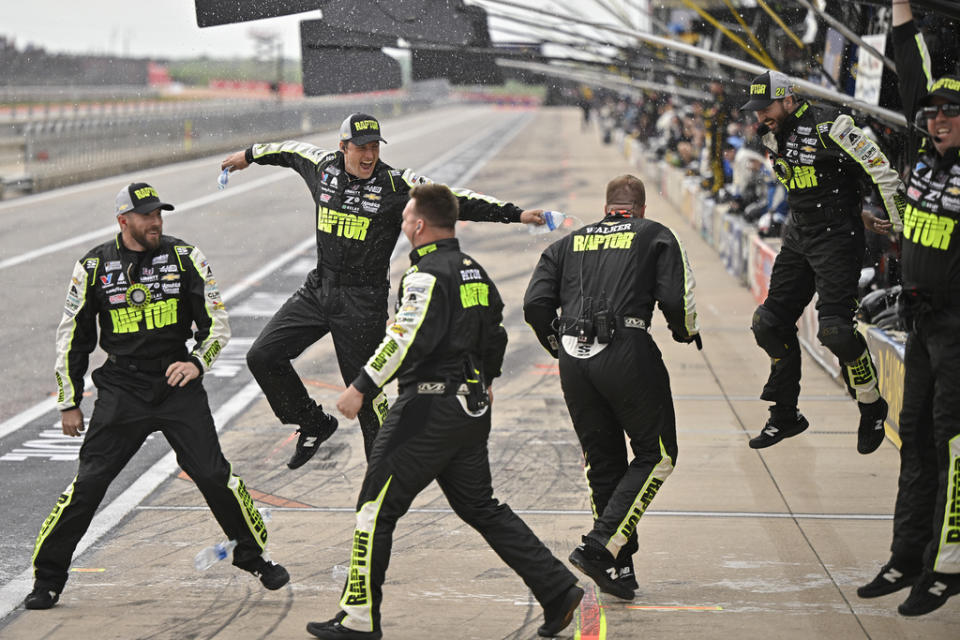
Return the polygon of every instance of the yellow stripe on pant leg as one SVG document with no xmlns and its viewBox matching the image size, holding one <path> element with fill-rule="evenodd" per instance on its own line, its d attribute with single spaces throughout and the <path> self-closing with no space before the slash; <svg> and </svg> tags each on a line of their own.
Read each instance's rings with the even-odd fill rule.
<svg viewBox="0 0 960 640">
<path fill-rule="evenodd" d="M 949 465 L 946 476 L 947 483 L 943 522 L 939 542 L 937 555 L 934 564 L 934 571 L 946 573 L 960 573 L 960 434 L 950 440 L 947 448 Z"/>
<path fill-rule="evenodd" d="M 342 626 L 356 631 L 373 632 L 372 605 L 370 590 L 370 574 L 374 533 L 378 516 L 392 479 L 391 474 L 375 500 L 365 503 L 357 513 L 357 524 L 355 530 L 347 585 L 339 606 L 347 615 L 341 622 Z"/>
<path fill-rule="evenodd" d="M 60 518 L 64 510 L 72 501 L 76 477 L 58 499 L 52 511 L 45 520 L 42 525 L 35 543 L 33 554 L 31 560 L 31 564 L 35 564 L 36 558 L 43 543 L 49 535 Z"/>
<path fill-rule="evenodd" d="M 246 524 L 251 533 L 260 546 L 261 550 L 266 547 L 268 536 L 267 528 L 260 513 L 256 508 L 252 498 L 246 488 L 241 478 L 232 474 L 232 464 L 231 466 L 231 473 L 228 483 L 228 487 L 231 491 L 239 504 Z"/>
<path fill-rule="evenodd" d="M 663 445 L 662 438 L 659 442 L 661 457 L 658 463 L 654 466 L 623 520 L 617 527 L 616 531 L 605 546 L 615 558 L 619 551 L 627 542 L 635 530 L 637 524 L 660 488 L 673 469 L 673 464 L 671 459 L 667 454 Z"/>
</svg>

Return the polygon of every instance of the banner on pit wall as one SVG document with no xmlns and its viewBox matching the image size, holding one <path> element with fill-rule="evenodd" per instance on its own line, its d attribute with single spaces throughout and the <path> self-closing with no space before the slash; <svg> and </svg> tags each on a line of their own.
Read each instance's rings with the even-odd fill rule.
<svg viewBox="0 0 960 640">
<path fill-rule="evenodd" d="M 750 247 L 752 227 L 740 217 L 729 214 L 724 214 L 720 223 L 720 229 L 719 234 L 721 238 L 717 245 L 720 254 L 723 259 L 726 270 L 745 286 L 749 284 Z"/>
<path fill-rule="evenodd" d="M 859 49 L 856 82 L 854 98 L 873 105 L 878 105 L 881 89 L 881 83 L 884 67 L 883 62 L 861 47 Z M 884 55 L 887 35 L 885 34 L 867 35 L 862 36 L 863 41 L 874 48 L 880 53 Z"/>
<path fill-rule="evenodd" d="M 754 234 L 751 239 L 749 269 L 749 286 L 758 304 L 762 303 L 768 295 L 771 272 L 778 250 L 771 246 L 768 242 Z"/>
<path fill-rule="evenodd" d="M 818 297 L 816 294 L 804 310 L 798 322 L 798 338 L 801 344 L 821 367 L 834 378 L 839 379 L 842 385 L 840 365 L 837 357 L 828 349 L 822 345 L 817 335 L 819 331 L 818 315 L 816 309 Z"/>
<path fill-rule="evenodd" d="M 896 333 L 892 335 L 871 325 L 861 325 L 859 328 L 866 340 L 877 370 L 880 392 L 889 405 L 887 425 L 899 434 L 899 418 L 903 403 L 904 375 L 904 362 L 905 344 L 893 337 L 903 334 Z"/>
</svg>

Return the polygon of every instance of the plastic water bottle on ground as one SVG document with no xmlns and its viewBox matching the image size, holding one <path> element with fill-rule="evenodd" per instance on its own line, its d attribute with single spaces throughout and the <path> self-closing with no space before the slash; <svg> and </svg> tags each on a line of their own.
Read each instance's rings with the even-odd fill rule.
<svg viewBox="0 0 960 640">
<path fill-rule="evenodd" d="M 565 214 L 557 211 L 545 210 L 542 215 L 546 223 L 542 225 L 528 224 L 530 234 L 535 235 L 539 235 L 551 232 L 561 225 L 567 217 Z"/>
<path fill-rule="evenodd" d="M 227 558 L 237 545 L 236 540 L 223 541 L 204 549 L 194 557 L 194 565 L 197 571 L 205 571 L 215 564 Z M 257 508 L 265 524 L 272 519 L 272 510 L 267 507 Z"/>
<path fill-rule="evenodd" d="M 197 554 L 194 560 L 194 565 L 197 571 L 205 571 L 215 564 L 227 558 L 237 545 L 236 540 L 231 540 L 224 542 L 220 542 L 210 547 L 205 548 L 201 552 Z"/>
<path fill-rule="evenodd" d="M 347 578 L 349 574 L 349 567 L 344 565 L 335 565 L 332 569 L 332 578 L 335 583 L 343 583 Z"/>
<path fill-rule="evenodd" d="M 227 186 L 229 178 L 229 169 L 223 169 L 219 176 L 217 181 L 218 183 L 218 190 L 223 190 Z"/>
</svg>

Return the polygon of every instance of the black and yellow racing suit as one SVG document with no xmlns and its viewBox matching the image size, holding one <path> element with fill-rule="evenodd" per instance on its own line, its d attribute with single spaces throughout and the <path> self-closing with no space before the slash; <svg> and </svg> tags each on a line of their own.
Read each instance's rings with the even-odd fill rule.
<svg viewBox="0 0 960 640">
<path fill-rule="evenodd" d="M 900 414 L 901 464 L 894 520 L 892 552 L 908 568 L 924 567 L 942 573 L 960 573 L 960 395 L 956 392 L 960 375 L 960 149 L 954 147 L 940 155 L 929 141 L 915 135 L 911 136 L 912 166 L 907 182 L 902 245 L 902 273 L 904 294 L 901 300 L 909 329 L 905 355 L 903 402 Z M 893 37 L 900 92 L 906 118 L 911 124 L 927 91 L 937 87 L 930 74 L 930 57 L 913 21 L 894 27 Z M 939 82 L 954 82 L 954 89 L 960 91 L 960 82 L 947 77 Z"/>
<path fill-rule="evenodd" d="M 676 425 L 668 373 L 649 330 L 655 305 L 659 305 L 675 338 L 686 343 L 699 334 L 694 296 L 694 277 L 682 245 L 672 230 L 656 221 L 610 215 L 599 222 L 583 227 L 545 249 L 527 287 L 523 314 L 544 347 L 559 360 L 562 391 L 584 455 L 595 525 L 589 535 L 611 552 L 622 569 L 637 549 L 636 526 L 649 504 L 672 471 L 677 459 Z M 624 433 L 628 436 L 633 458 L 628 464 Z M 603 343 L 603 321 L 613 336 Z"/>
<path fill-rule="evenodd" d="M 162 235 L 158 249 L 138 253 L 125 248 L 120 236 L 94 249 L 75 264 L 57 336 L 58 407 L 63 411 L 80 407 L 89 356 L 98 342 L 109 358 L 92 375 L 98 394 L 86 435 L 80 450 L 78 473 L 43 524 L 35 545 L 33 561 L 36 582 L 60 593 L 66 581 L 71 557 L 112 481 L 153 431 L 161 431 L 176 453 L 179 465 L 193 479 L 228 537 L 237 541 L 233 564 L 246 568 L 254 564 L 267 542 L 267 530 L 244 485 L 222 453 L 201 377 L 180 388 L 167 385 L 166 368 L 173 362 L 191 360 L 202 372 L 208 371 L 230 338 L 230 327 L 214 274 L 199 248 L 176 238 Z M 188 351 L 186 343 L 192 336 L 196 344 Z"/>
<path fill-rule="evenodd" d="M 274 315 L 250 349 L 246 361 L 278 418 L 285 424 L 308 424 L 317 408 L 290 362 L 329 331 L 334 341 L 340 370 L 345 383 L 354 379 L 379 342 L 387 317 L 390 257 L 400 233 L 401 216 L 412 186 L 431 181 L 409 169 L 397 170 L 379 160 L 370 179 L 357 179 L 346 173 L 342 151 L 326 151 L 306 143 L 291 141 L 273 144 L 255 144 L 246 151 L 247 162 L 288 167 L 298 172 L 310 190 L 316 206 L 317 265 L 301 288 Z M 454 188 L 460 205 L 460 219 L 499 222 L 520 222 L 521 208 L 465 189 Z M 359 418 L 368 455 L 386 407 L 385 397 L 378 397 L 362 409 Z"/>
<path fill-rule="evenodd" d="M 382 590 L 396 523 L 420 492 L 435 479 L 457 515 L 478 531 L 499 556 L 519 574 L 541 604 L 548 603 L 576 583 L 576 579 L 510 508 L 493 497 L 487 446 L 491 420 L 486 388 L 500 375 L 507 338 L 502 322 L 503 303 L 495 286 L 481 266 L 461 251 L 455 237 L 416 247 L 411 253 L 412 265 L 400 283 L 396 316 L 382 341 L 352 383 L 368 398 L 375 397 L 392 378 L 398 381 L 399 397 L 389 411 L 373 448 L 357 503 L 357 520 L 349 574 L 339 605 L 346 615 L 340 623 L 350 629 L 366 632 L 379 631 Z"/>
<path fill-rule="evenodd" d="M 875 368 L 863 337 L 855 330 L 854 315 L 858 305 L 858 284 L 865 249 L 864 230 L 861 213 L 865 184 L 870 187 L 897 231 L 901 227 L 902 184 L 883 153 L 847 115 L 822 112 L 803 101 L 794 113 L 788 116 L 777 133 L 767 133 L 762 141 L 773 162 L 774 171 L 787 190 L 790 215 L 771 274 L 768 296 L 753 315 L 752 328 L 758 345 L 771 357 L 771 371 L 760 398 L 774 402 L 777 409 L 795 420 L 801 377 L 801 361 L 796 323 L 816 292 L 820 342 L 839 358 L 846 381 L 861 403 L 870 404 L 879 400 Z"/>
</svg>

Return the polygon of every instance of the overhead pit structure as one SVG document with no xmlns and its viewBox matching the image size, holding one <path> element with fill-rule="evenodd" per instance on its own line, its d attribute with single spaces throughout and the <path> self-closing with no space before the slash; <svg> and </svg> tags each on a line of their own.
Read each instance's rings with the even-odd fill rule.
<svg viewBox="0 0 960 640">
<path fill-rule="evenodd" d="M 320 10 L 322 18 L 301 22 L 301 47 L 304 91 L 306 95 L 338 94 L 399 88 L 402 82 L 399 63 L 381 51 L 385 47 L 396 47 L 400 38 L 410 45 L 413 79 L 448 78 L 453 84 L 499 84 L 503 82 L 502 74 L 491 53 L 464 51 L 470 48 L 489 48 L 491 44 L 485 10 L 476 6 L 466 6 L 462 0 L 195 0 L 198 26 L 204 27 Z"/>
<path fill-rule="evenodd" d="M 310 20 L 300 22 L 303 89 L 305 95 L 324 95 L 365 92 L 400 88 L 403 81 L 400 66 L 396 59 L 382 52 L 382 48 L 396 46 L 396 36 L 387 34 L 353 30 L 339 26 L 334 26 L 325 20 Z"/>
<path fill-rule="evenodd" d="M 238 23 L 319 10 L 326 0 L 195 0 L 195 5 L 197 24 L 200 28 Z"/>
</svg>

